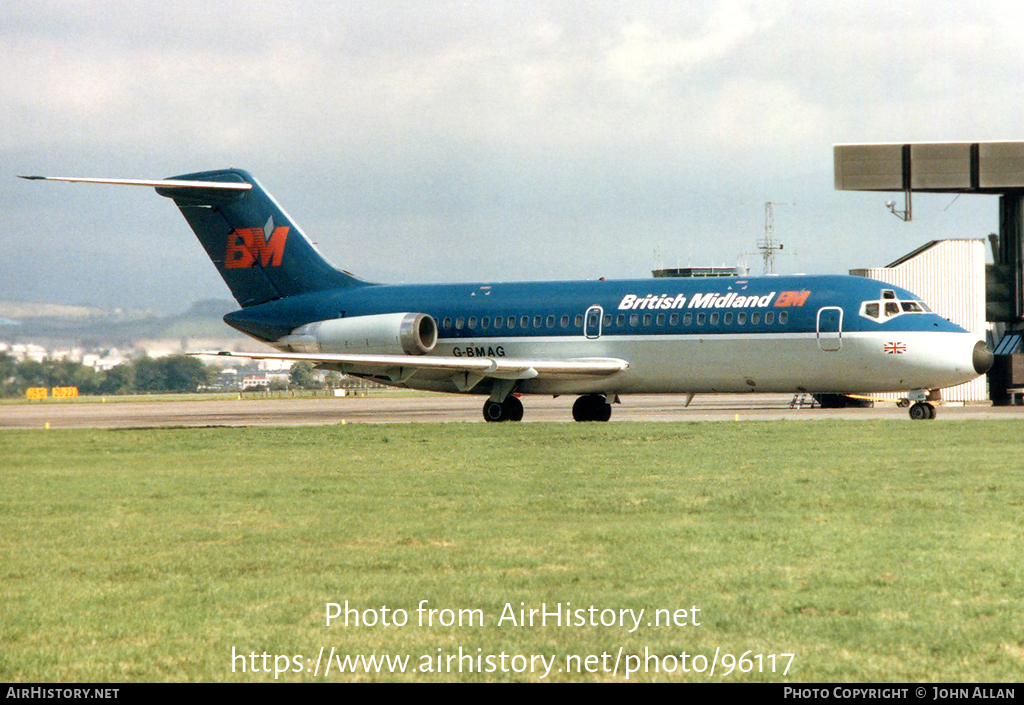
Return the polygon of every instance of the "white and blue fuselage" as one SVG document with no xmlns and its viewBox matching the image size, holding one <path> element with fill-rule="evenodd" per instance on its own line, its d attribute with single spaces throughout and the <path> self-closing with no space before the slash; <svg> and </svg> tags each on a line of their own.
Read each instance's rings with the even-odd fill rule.
<svg viewBox="0 0 1024 705">
<path fill-rule="evenodd" d="M 422 311 L 437 321 L 437 343 L 430 355 L 461 358 L 549 359 L 614 358 L 628 361 L 628 366 L 610 376 L 586 379 L 548 377 L 520 380 L 515 391 L 528 394 L 774 392 L 888 392 L 944 388 L 977 378 L 976 353 L 979 338 L 931 311 L 913 293 L 875 280 L 846 276 L 773 276 L 769 277 L 423 285 L 376 285 L 272 302 L 226 316 L 228 324 L 271 343 L 309 322 L 408 311 Z M 444 376 L 418 374 L 400 383 L 413 388 L 454 392 L 461 391 Z M 350 353 L 350 347 L 333 347 L 326 341 L 315 352 Z M 470 391 L 489 394 L 485 383 Z"/>
</svg>

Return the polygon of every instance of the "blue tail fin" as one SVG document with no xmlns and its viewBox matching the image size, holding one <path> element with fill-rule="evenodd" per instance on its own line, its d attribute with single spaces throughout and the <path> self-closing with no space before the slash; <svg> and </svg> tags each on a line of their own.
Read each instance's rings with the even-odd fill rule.
<svg viewBox="0 0 1024 705">
<path fill-rule="evenodd" d="M 173 177 L 171 181 L 195 182 L 199 181 L 249 183 L 252 187 L 246 191 L 205 189 L 197 187 L 157 187 L 156 192 L 172 199 L 182 212 L 237 301 L 242 308 L 297 294 L 367 285 L 368 283 L 330 265 L 275 201 L 250 174 L 241 170 L 229 169 L 196 173 Z"/>
</svg>

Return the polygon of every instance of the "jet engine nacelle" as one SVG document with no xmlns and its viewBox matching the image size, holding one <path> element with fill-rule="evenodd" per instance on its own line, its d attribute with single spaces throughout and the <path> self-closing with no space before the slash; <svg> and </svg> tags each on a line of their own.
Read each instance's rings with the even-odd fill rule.
<svg viewBox="0 0 1024 705">
<path fill-rule="evenodd" d="M 436 321 L 430 316 L 422 313 L 393 313 L 332 319 L 305 324 L 293 330 L 291 334 L 278 340 L 277 344 L 294 352 L 323 353 L 402 354 L 421 355 L 431 352 L 436 345 L 438 334 Z"/>
</svg>

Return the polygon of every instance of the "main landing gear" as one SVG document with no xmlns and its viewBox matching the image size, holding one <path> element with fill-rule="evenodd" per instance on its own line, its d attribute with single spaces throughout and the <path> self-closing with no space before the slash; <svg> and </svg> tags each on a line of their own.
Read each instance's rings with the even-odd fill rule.
<svg viewBox="0 0 1024 705">
<path fill-rule="evenodd" d="M 521 421 L 523 417 L 523 406 L 519 398 L 510 393 L 503 402 L 499 402 L 489 399 L 484 403 L 483 411 L 484 419 L 488 422 Z"/>
<path fill-rule="evenodd" d="M 579 422 L 586 421 L 598 421 L 605 422 L 610 419 L 612 409 L 605 396 L 597 394 L 590 394 L 579 397 L 573 405 L 572 413 L 574 420 Z"/>
<path fill-rule="evenodd" d="M 607 396 L 600 394 L 588 394 L 578 398 L 573 406 L 572 413 L 574 421 L 594 421 L 605 422 L 610 419 L 612 408 Z M 500 402 L 494 399 L 488 399 L 483 406 L 483 415 L 486 422 L 522 421 L 523 416 L 523 405 L 519 398 L 510 393 Z M 612 399 L 616 398 L 613 394 Z"/>
</svg>

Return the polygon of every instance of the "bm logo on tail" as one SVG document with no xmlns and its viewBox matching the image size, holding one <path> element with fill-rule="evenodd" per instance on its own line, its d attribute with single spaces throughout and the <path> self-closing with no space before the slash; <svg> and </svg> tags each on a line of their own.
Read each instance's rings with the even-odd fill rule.
<svg viewBox="0 0 1024 705">
<path fill-rule="evenodd" d="M 287 226 L 274 227 L 272 218 L 265 228 L 237 228 L 228 233 L 224 269 L 252 268 L 259 262 L 262 267 L 279 267 L 281 263 L 289 230 Z"/>
</svg>

